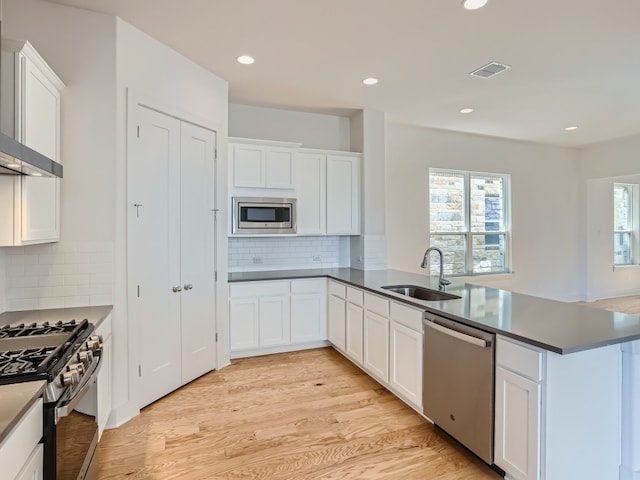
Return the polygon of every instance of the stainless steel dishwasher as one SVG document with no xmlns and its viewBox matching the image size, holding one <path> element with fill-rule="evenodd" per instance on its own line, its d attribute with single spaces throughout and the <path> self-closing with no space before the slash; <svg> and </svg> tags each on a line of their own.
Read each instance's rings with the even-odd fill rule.
<svg viewBox="0 0 640 480">
<path fill-rule="evenodd" d="M 424 316 L 423 414 L 490 465 L 493 463 L 493 427 L 494 355 L 495 335 L 427 312 Z"/>
</svg>

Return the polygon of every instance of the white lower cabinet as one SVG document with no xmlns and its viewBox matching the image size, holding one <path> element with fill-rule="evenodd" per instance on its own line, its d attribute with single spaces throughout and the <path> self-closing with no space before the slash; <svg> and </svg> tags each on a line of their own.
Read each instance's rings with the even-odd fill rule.
<svg viewBox="0 0 640 480">
<path fill-rule="evenodd" d="M 347 301 L 346 308 L 346 344 L 345 353 L 355 362 L 360 365 L 363 364 L 364 320 L 364 310 L 362 306 Z"/>
<path fill-rule="evenodd" d="M 498 336 L 496 350 L 494 463 L 505 471 L 505 478 L 512 480 L 547 480 L 577 478 L 584 480 L 619 479 L 619 463 L 621 447 L 620 407 L 621 395 L 620 365 L 621 355 L 620 346 L 616 345 L 563 355 L 547 351 L 506 338 Z"/>
<path fill-rule="evenodd" d="M 232 357 L 256 355 L 316 346 L 326 344 L 326 279 L 317 279 L 261 281 L 236 283 L 230 285 L 229 307 L 230 329 L 230 348 Z"/>
<path fill-rule="evenodd" d="M 389 377 L 389 301 L 380 297 L 365 292 L 364 299 L 365 310 L 364 317 L 364 368 L 377 378 L 383 382 L 388 383 Z"/>
<path fill-rule="evenodd" d="M 328 290 L 328 338 L 330 343 L 339 350 L 343 352 L 346 350 L 346 286 L 329 279 Z"/>
<path fill-rule="evenodd" d="M 43 444 L 38 444 L 29 457 L 22 469 L 15 478 L 15 480 L 43 480 Z"/>
<path fill-rule="evenodd" d="M 99 325 L 95 333 L 103 337 L 102 350 L 101 367 L 96 384 L 96 420 L 98 424 L 100 438 L 108 422 L 112 407 L 112 371 L 111 367 L 112 361 L 112 337 L 111 314 Z"/>
<path fill-rule="evenodd" d="M 391 390 L 403 398 L 415 409 L 422 413 L 422 378 L 423 356 L 423 334 L 422 325 L 423 311 L 414 309 L 391 301 L 390 310 L 391 321 L 390 326 L 390 350 L 389 354 L 390 360 L 389 383 Z"/>
<path fill-rule="evenodd" d="M 39 398 L 33 402 L 27 411 L 0 444 L 0 461 L 1 469 L 0 478 L 10 480 L 42 480 L 42 470 L 43 466 L 42 455 L 42 445 L 38 443 L 43 436 L 43 399 Z"/>
<path fill-rule="evenodd" d="M 291 280 L 291 343 L 296 344 L 308 342 L 323 341 L 327 339 L 326 304 L 326 281 L 323 277 L 322 279 L 313 279 Z"/>
</svg>

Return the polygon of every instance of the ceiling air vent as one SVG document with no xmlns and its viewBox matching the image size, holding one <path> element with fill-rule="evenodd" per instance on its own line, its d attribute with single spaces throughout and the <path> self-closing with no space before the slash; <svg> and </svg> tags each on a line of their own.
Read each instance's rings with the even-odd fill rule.
<svg viewBox="0 0 640 480">
<path fill-rule="evenodd" d="M 510 66 L 505 64 L 499 63 L 494 61 L 487 64 L 469 73 L 472 76 L 483 78 L 490 78 L 510 68 Z"/>
</svg>

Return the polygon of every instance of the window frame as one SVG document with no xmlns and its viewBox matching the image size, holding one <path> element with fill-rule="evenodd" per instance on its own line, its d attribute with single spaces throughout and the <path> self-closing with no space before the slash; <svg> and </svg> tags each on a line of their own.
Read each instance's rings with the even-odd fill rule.
<svg viewBox="0 0 640 480">
<path fill-rule="evenodd" d="M 613 247 L 612 251 L 614 268 L 638 265 L 640 259 L 639 256 L 640 250 L 639 246 L 640 238 L 640 221 L 639 216 L 640 212 L 639 203 L 640 197 L 639 193 L 640 185 L 621 182 L 613 182 L 612 197 L 613 207 L 612 211 L 613 215 L 612 221 L 613 225 L 613 234 L 612 238 L 613 242 Z M 628 203 L 629 207 L 628 217 L 630 221 L 629 229 L 618 229 L 616 225 L 615 200 L 615 191 L 617 187 L 624 187 L 628 190 L 630 198 Z M 627 263 L 616 263 L 616 257 L 615 253 L 616 243 L 616 236 L 621 234 L 629 236 L 629 259 Z"/>
<path fill-rule="evenodd" d="M 432 167 L 428 169 L 429 187 L 428 199 L 429 231 L 430 246 L 432 236 L 460 236 L 464 238 L 465 259 L 464 264 L 464 273 L 449 273 L 448 276 L 458 277 L 471 276 L 502 275 L 512 273 L 511 236 L 511 178 L 510 174 L 449 169 Z M 464 232 L 436 231 L 431 231 L 431 178 L 433 174 L 462 176 L 464 185 Z M 502 179 L 503 189 L 503 199 L 502 203 L 503 215 L 503 230 L 484 230 L 472 231 L 471 222 L 471 181 L 472 177 L 493 177 Z M 486 272 L 473 272 L 473 237 L 495 235 L 504 237 L 504 269 L 500 271 Z M 432 261 L 430 273 L 440 273 L 433 271 L 434 267 Z"/>
</svg>

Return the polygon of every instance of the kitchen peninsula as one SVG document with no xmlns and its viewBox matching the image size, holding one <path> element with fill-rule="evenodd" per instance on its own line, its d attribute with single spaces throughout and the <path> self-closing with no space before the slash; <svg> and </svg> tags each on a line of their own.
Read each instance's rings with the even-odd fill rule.
<svg viewBox="0 0 640 480">
<path fill-rule="evenodd" d="M 337 284 L 391 303 L 391 314 L 387 316 L 387 329 L 394 326 L 393 306 L 405 306 L 417 311 L 429 312 L 497 335 L 495 390 L 496 397 L 494 463 L 504 470 L 507 478 L 533 478 L 630 479 L 638 454 L 633 447 L 639 440 L 632 421 L 640 408 L 633 394 L 638 375 L 638 340 L 640 336 L 640 317 L 595 309 L 469 284 L 453 284 L 445 290 L 461 298 L 442 301 L 422 301 L 380 288 L 389 285 L 415 285 L 437 290 L 438 278 L 391 270 L 361 270 L 341 268 L 335 269 L 247 272 L 236 272 L 229 275 L 230 289 L 242 282 L 281 282 L 328 277 L 330 286 L 327 297 L 332 297 L 331 284 Z M 386 378 L 368 368 L 360 366 L 422 415 L 419 405 L 393 385 L 393 368 Z M 328 308 L 329 339 L 336 348 L 354 363 L 358 363 L 348 350 L 332 341 L 332 310 Z M 233 311 L 230 318 L 233 328 Z"/>
</svg>

